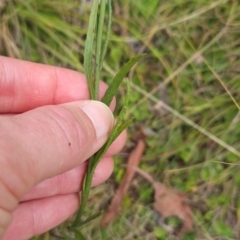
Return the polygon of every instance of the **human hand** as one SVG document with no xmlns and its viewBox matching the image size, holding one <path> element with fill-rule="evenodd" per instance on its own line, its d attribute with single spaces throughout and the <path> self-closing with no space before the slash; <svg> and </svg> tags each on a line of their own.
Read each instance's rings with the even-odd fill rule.
<svg viewBox="0 0 240 240">
<path fill-rule="evenodd" d="M 77 193 L 80 189 L 86 167 L 86 160 L 98 150 L 105 142 L 112 127 L 114 119 L 112 114 L 108 107 L 99 102 L 89 100 L 88 90 L 84 75 L 70 70 L 17 60 L 4 57 L 0 57 L 0 167 L 1 171 L 0 178 L 0 239 L 9 240 L 24 240 L 47 231 L 64 221 L 76 211 L 79 205 L 79 198 Z M 126 139 L 125 131 L 112 145 L 96 169 L 93 181 L 94 186 L 100 184 L 109 177 L 113 169 L 113 161 L 112 156 L 122 149 Z M 102 81 L 100 85 L 100 97 L 104 95 L 107 87 Z M 115 105 L 114 101 L 110 107 L 112 111 Z"/>
</svg>

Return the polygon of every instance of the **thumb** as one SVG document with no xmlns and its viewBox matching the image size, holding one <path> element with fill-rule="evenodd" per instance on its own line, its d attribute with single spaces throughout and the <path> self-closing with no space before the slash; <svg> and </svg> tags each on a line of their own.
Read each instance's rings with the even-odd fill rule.
<svg viewBox="0 0 240 240">
<path fill-rule="evenodd" d="M 1 179 L 8 190 L 20 200 L 24 194 L 30 190 L 32 186 L 43 180 L 67 171 L 80 164 L 96 152 L 107 140 L 109 131 L 111 130 L 114 120 L 112 113 L 108 107 L 101 102 L 88 100 L 90 101 L 80 101 L 54 106 L 44 106 L 19 115 L 0 118 L 1 131 L 0 146 L 1 159 L 0 163 L 1 175 Z M 0 208 L 3 207 L 0 202 Z"/>
</svg>

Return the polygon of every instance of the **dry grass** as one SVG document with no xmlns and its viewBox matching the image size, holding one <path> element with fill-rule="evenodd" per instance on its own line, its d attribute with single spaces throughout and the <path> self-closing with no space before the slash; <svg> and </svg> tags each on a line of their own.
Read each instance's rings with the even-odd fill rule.
<svg viewBox="0 0 240 240">
<path fill-rule="evenodd" d="M 240 83 L 240 42 L 239 38 L 240 30 L 240 6 L 238 2 L 229 0 L 201 1 L 157 1 L 120 0 L 114 2 L 114 20 L 110 46 L 104 66 L 104 80 L 108 81 L 126 60 L 138 53 L 143 52 L 148 54 L 130 74 L 133 82 L 132 86 L 131 107 L 129 113 L 135 117 L 135 122 L 129 130 L 130 139 L 126 148 L 116 159 L 116 166 L 112 178 L 105 184 L 93 189 L 89 203 L 89 215 L 106 208 L 122 176 L 124 170 L 121 166 L 135 141 L 134 137 L 139 126 L 149 134 L 147 141 L 147 150 L 140 166 L 166 185 L 179 189 L 187 194 L 194 212 L 194 230 L 183 239 L 240 239 L 239 209 L 240 205 L 238 194 L 240 179 L 239 175 L 240 137 L 239 97 Z M 0 0 L 1 19 L 0 24 L 0 54 L 13 57 L 62 66 L 82 71 L 83 49 L 89 11 L 89 5 L 73 1 L 63 0 L 42 1 L 32 0 L 6 1 Z M 119 218 L 102 231 L 98 229 L 99 218 L 84 226 L 83 231 L 88 239 L 174 239 L 173 230 L 178 223 L 171 219 L 166 223 L 157 222 L 152 206 L 152 191 L 149 184 L 138 176 L 133 182 L 131 189 L 123 204 L 123 210 Z M 118 97 L 121 104 L 121 90 Z"/>
</svg>

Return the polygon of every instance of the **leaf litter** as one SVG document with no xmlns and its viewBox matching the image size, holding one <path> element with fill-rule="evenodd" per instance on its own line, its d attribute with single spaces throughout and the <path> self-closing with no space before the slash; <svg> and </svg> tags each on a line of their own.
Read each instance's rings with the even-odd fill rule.
<svg viewBox="0 0 240 240">
<path fill-rule="evenodd" d="M 173 188 L 169 188 L 164 185 L 163 183 L 155 181 L 151 175 L 137 167 L 132 167 L 132 169 L 138 173 L 143 177 L 149 182 L 150 182 L 154 189 L 154 208 L 164 219 L 169 217 L 176 216 L 182 221 L 183 225 L 180 230 L 175 234 L 179 236 L 180 236 L 188 232 L 192 229 L 193 223 L 192 215 L 192 211 L 190 207 L 187 202 L 187 200 L 185 194 Z"/>
<path fill-rule="evenodd" d="M 103 227 L 116 218 L 119 213 L 120 213 L 121 209 L 122 202 L 130 186 L 136 172 L 149 182 L 152 186 L 154 190 L 154 202 L 153 206 L 155 211 L 159 213 L 163 220 L 170 217 L 177 217 L 182 221 L 182 226 L 176 235 L 180 237 L 191 230 L 193 226 L 192 211 L 190 207 L 187 202 L 185 194 L 173 188 L 169 188 L 162 183 L 154 180 L 154 178 L 148 173 L 138 168 L 140 162 L 145 148 L 145 144 L 144 140 L 139 139 L 136 146 L 132 151 L 129 156 L 128 160 L 128 164 L 126 166 L 126 172 L 120 185 L 116 192 L 106 213 L 101 222 L 101 227 Z"/>
<path fill-rule="evenodd" d="M 116 193 L 112 200 L 107 212 L 101 222 L 101 226 L 103 227 L 104 226 L 110 222 L 120 213 L 121 209 L 121 205 L 124 198 L 131 184 L 131 182 L 135 174 L 135 172 L 132 167 L 134 167 L 138 166 L 142 157 L 142 155 L 145 149 L 145 143 L 143 140 L 139 140 L 136 146 L 130 154 L 128 159 L 128 163 L 127 167 L 126 172 L 120 185 L 116 192 Z"/>
</svg>

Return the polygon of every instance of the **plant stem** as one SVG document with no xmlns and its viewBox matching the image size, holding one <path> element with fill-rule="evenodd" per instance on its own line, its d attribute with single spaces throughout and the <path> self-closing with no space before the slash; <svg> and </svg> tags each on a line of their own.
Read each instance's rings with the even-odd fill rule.
<svg viewBox="0 0 240 240">
<path fill-rule="evenodd" d="M 94 158 L 94 156 L 92 156 L 89 160 L 89 165 L 88 163 L 87 171 L 84 176 L 83 186 L 83 190 L 81 193 L 81 200 L 80 204 L 81 204 L 74 221 L 70 229 L 72 229 L 78 227 L 80 223 L 80 220 L 86 206 L 87 202 L 91 187 L 94 171 L 91 171 L 91 162 L 93 162 Z"/>
<path fill-rule="evenodd" d="M 100 74 L 109 39 L 112 13 L 111 0 L 108 0 L 108 21 L 105 41 L 102 48 L 102 37 L 104 20 L 106 8 L 106 0 L 101 0 L 99 11 L 99 0 L 94 0 L 91 11 L 84 55 L 84 66 L 91 99 L 98 100 L 98 93 L 100 78 Z M 89 159 L 86 173 L 85 173 L 82 187 L 80 207 L 72 224 L 69 230 L 75 231 L 81 224 L 81 218 L 87 203 L 91 187 L 94 172 L 99 162 L 115 139 L 129 126 L 133 119 L 131 118 L 124 120 L 125 115 L 127 111 L 128 101 L 130 93 L 130 84 L 127 80 L 127 91 L 125 100 L 117 121 L 107 141 L 99 151 L 98 151 Z M 129 60 L 120 70 L 119 70 L 106 92 L 102 100 L 106 105 L 110 105 L 120 85 L 133 65 L 141 59 L 143 55 L 139 55 Z M 94 55 L 92 51 L 95 43 L 93 39 L 96 39 L 95 57 L 95 65 L 92 67 L 92 60 Z M 94 81 L 92 78 L 94 75 Z"/>
</svg>

